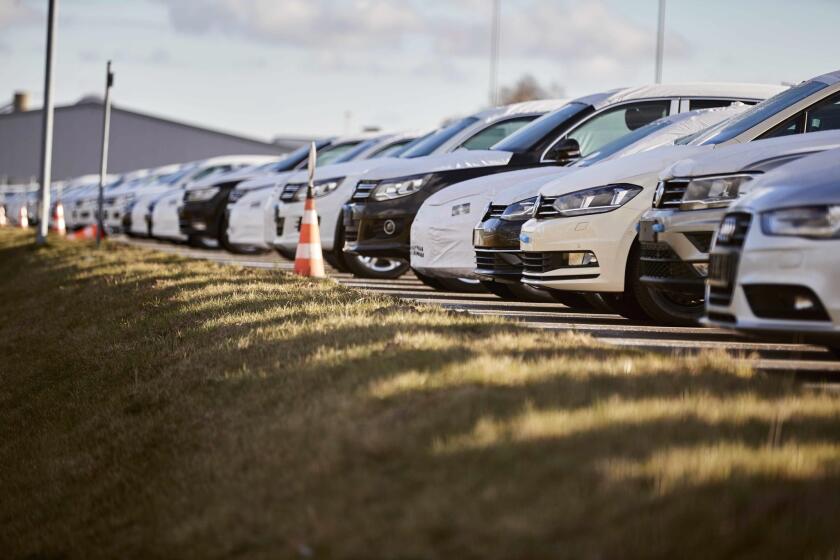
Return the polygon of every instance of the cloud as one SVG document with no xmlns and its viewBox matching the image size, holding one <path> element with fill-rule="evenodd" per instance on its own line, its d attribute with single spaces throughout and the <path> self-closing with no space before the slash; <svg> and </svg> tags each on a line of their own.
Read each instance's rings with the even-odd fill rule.
<svg viewBox="0 0 840 560">
<path fill-rule="evenodd" d="M 361 54 L 382 53 L 399 55 L 413 50 L 412 56 L 432 58 L 452 71 L 451 58 L 471 59 L 487 57 L 489 49 L 490 0 L 272 0 L 157 0 L 167 7 L 170 20 L 176 31 L 193 34 L 220 34 L 304 49 L 313 52 L 315 61 L 333 69 L 361 64 L 345 62 L 351 57 Z M 549 61 L 573 75 L 580 73 L 588 77 L 609 77 L 624 68 L 652 61 L 655 44 L 655 21 L 648 27 L 629 20 L 608 7 L 603 0 L 508 0 L 502 13 L 501 57 Z M 690 49 L 682 36 L 671 34 L 665 39 L 669 57 L 685 58 Z M 368 56 L 371 65 L 382 65 L 381 60 Z"/>
<path fill-rule="evenodd" d="M 39 19 L 39 12 L 32 8 L 24 4 L 23 0 L 0 0 L 0 28 L 8 27 L 15 24 L 28 23 L 33 23 Z"/>
</svg>

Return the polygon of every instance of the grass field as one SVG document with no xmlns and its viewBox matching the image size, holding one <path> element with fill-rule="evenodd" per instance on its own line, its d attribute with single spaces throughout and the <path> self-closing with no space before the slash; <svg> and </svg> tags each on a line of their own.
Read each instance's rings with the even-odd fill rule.
<svg viewBox="0 0 840 560">
<path fill-rule="evenodd" d="M 42 250 L 31 246 L 31 235 L 0 229 L 0 555 L 4 558 L 673 558 L 836 558 L 840 544 L 840 394 L 805 389 L 784 379 L 759 376 L 721 354 L 680 358 L 602 345 L 585 336 L 528 330 L 496 319 L 483 319 L 354 291 L 327 281 L 308 281 L 277 272 L 226 267 L 110 244 L 98 251 L 88 245 L 57 241 Z"/>
</svg>

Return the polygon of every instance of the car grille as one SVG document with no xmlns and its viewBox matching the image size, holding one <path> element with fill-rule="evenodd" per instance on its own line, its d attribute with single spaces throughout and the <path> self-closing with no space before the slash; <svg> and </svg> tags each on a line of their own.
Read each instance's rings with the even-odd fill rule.
<svg viewBox="0 0 840 560">
<path fill-rule="evenodd" d="M 690 264 L 683 261 L 679 257 L 667 243 L 644 243 L 642 247 L 640 258 L 640 266 L 642 278 L 656 280 L 683 280 L 696 281 L 702 286 L 702 278 Z"/>
<path fill-rule="evenodd" d="M 367 200 L 370 196 L 372 191 L 377 187 L 377 183 L 371 182 L 359 182 L 352 196 L 351 200 L 356 201 L 363 201 Z"/>
<path fill-rule="evenodd" d="M 556 268 L 552 263 L 553 260 L 550 253 L 538 252 L 523 252 L 522 256 L 523 268 L 526 273 L 544 273 Z"/>
<path fill-rule="evenodd" d="M 739 248 L 743 246 L 745 240 L 751 224 L 752 216 L 746 213 L 730 213 L 725 216 L 719 228 L 716 241 L 716 245 L 721 246 Z"/>
<path fill-rule="evenodd" d="M 502 216 L 506 207 L 505 205 L 495 205 L 491 204 L 488 209 L 483 219 L 484 220 L 492 218 L 498 218 Z"/>
<path fill-rule="evenodd" d="M 484 273 L 491 274 L 520 274 L 523 268 L 521 259 L 524 252 L 518 250 L 504 251 L 492 251 L 476 250 L 475 254 L 477 269 Z"/>
<path fill-rule="evenodd" d="M 279 197 L 281 201 L 288 202 L 294 200 L 295 197 L 299 190 L 305 186 L 303 183 L 289 183 L 284 186 Z"/>
<path fill-rule="evenodd" d="M 687 189 L 689 181 L 688 179 L 673 179 L 664 182 L 664 187 L 661 195 L 656 202 L 655 208 L 676 208 L 680 205 Z"/>
<path fill-rule="evenodd" d="M 535 217 L 538 219 L 542 219 L 555 217 L 559 215 L 559 212 L 552 206 L 558 197 L 554 196 L 550 197 L 541 197 L 539 199 L 537 211 Z"/>
</svg>

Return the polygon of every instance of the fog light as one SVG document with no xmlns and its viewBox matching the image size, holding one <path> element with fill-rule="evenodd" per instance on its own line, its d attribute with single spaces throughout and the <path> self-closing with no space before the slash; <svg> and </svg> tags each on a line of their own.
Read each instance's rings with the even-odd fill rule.
<svg viewBox="0 0 840 560">
<path fill-rule="evenodd" d="M 383 229 L 384 233 L 388 235 L 392 235 L 395 233 L 396 229 L 396 225 L 394 221 L 392 220 L 386 220 L 383 225 Z"/>
<path fill-rule="evenodd" d="M 594 253 L 588 251 L 586 252 L 572 252 L 566 253 L 567 266 L 573 267 L 584 266 L 593 266 L 598 264 L 597 258 L 595 257 Z"/>
<path fill-rule="evenodd" d="M 708 271 L 709 267 L 708 263 L 693 263 L 692 266 L 699 275 L 703 277 L 708 277 Z"/>
</svg>

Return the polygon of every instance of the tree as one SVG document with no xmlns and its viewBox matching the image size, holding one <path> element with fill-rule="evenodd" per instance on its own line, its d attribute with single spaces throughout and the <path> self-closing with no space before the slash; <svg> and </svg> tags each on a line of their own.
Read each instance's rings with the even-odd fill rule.
<svg viewBox="0 0 840 560">
<path fill-rule="evenodd" d="M 513 86 L 505 86 L 501 88 L 499 96 L 500 104 L 504 105 L 513 103 L 564 96 L 564 88 L 556 84 L 551 84 L 547 89 L 540 85 L 532 75 L 526 74 L 521 77 Z"/>
</svg>

